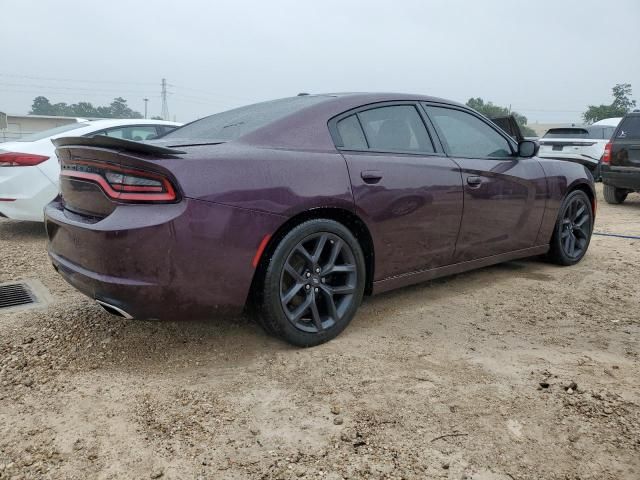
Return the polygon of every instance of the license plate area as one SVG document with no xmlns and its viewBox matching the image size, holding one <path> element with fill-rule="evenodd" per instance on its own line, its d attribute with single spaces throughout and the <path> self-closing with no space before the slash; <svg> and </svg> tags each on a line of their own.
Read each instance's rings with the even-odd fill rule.
<svg viewBox="0 0 640 480">
<path fill-rule="evenodd" d="M 552 148 L 553 151 L 561 151 L 563 150 L 563 146 L 561 145 L 553 145 Z"/>
</svg>

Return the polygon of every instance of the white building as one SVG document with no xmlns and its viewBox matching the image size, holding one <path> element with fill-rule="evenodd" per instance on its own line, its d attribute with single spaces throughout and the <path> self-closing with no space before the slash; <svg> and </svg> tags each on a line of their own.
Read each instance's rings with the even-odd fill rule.
<svg viewBox="0 0 640 480">
<path fill-rule="evenodd" d="M 29 134 L 68 124 L 85 120 L 81 118 L 56 116 L 34 115 L 19 115 L 5 114 L 0 111 L 0 142 L 15 140 Z"/>
</svg>

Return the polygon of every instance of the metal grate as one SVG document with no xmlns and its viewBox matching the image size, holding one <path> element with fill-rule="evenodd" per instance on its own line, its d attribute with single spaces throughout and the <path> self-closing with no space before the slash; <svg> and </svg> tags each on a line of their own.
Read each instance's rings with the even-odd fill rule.
<svg viewBox="0 0 640 480">
<path fill-rule="evenodd" d="M 20 283 L 15 283 L 13 284 L 8 284 L 0 285 L 0 309 L 35 303 L 37 299 L 31 290 L 26 284 Z"/>
</svg>

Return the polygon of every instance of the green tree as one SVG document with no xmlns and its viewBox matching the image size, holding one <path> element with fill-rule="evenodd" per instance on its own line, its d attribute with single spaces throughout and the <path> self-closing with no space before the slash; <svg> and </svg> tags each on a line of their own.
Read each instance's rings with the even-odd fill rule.
<svg viewBox="0 0 640 480">
<path fill-rule="evenodd" d="M 42 96 L 34 97 L 31 110 L 28 114 L 37 115 L 55 115 L 54 107 L 46 97 Z"/>
<path fill-rule="evenodd" d="M 517 122 L 524 137 L 533 136 L 531 137 L 537 136 L 536 132 L 527 125 L 528 120 L 525 116 L 513 111 L 510 112 L 508 108 L 493 104 L 491 101 L 485 103 L 483 99 L 479 97 L 475 98 L 470 98 L 466 103 L 467 106 L 490 118 L 500 116 L 513 115 Z"/>
<path fill-rule="evenodd" d="M 125 99 L 121 97 L 116 97 L 109 106 L 111 118 L 142 118 L 142 115 L 138 112 L 134 111 L 128 107 Z"/>
<path fill-rule="evenodd" d="M 90 102 L 80 102 L 70 105 L 64 102 L 53 104 L 44 96 L 37 96 L 33 101 L 30 114 L 37 115 L 70 116 L 108 118 L 142 118 L 142 114 L 128 107 L 125 99 L 121 97 L 116 97 L 109 106 L 102 106 L 94 107 Z"/>
<path fill-rule="evenodd" d="M 607 118 L 619 117 L 623 116 L 630 111 L 636 106 L 636 101 L 631 99 L 632 92 L 632 88 L 631 84 L 617 84 L 612 88 L 613 102 L 609 105 L 589 105 L 583 114 L 583 118 L 586 123 L 592 123 Z"/>
</svg>

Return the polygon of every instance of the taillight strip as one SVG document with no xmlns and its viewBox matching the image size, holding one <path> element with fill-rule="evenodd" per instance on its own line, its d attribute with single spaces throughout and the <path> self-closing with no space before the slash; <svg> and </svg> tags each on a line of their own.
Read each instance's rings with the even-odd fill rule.
<svg viewBox="0 0 640 480">
<path fill-rule="evenodd" d="M 176 198 L 174 190 L 169 181 L 164 178 L 156 176 L 163 182 L 167 191 L 163 193 L 130 193 L 114 190 L 111 185 L 107 182 L 105 178 L 98 174 L 86 172 L 81 172 L 70 170 L 62 170 L 60 174 L 62 176 L 95 182 L 105 191 L 109 197 L 118 200 L 129 200 L 133 201 L 137 200 L 156 201 L 172 201 Z"/>
</svg>

